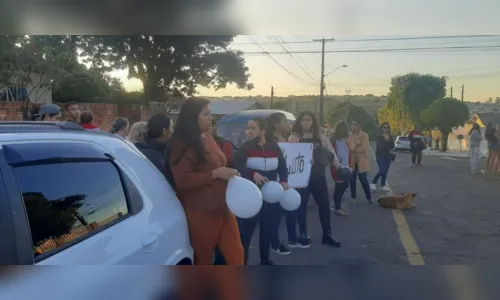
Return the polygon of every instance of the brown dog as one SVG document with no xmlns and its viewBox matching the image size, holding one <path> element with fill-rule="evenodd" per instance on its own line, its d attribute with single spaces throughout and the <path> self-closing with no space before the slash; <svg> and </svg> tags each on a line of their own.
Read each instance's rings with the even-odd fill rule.
<svg viewBox="0 0 500 300">
<path fill-rule="evenodd" d="M 405 193 L 407 194 L 393 195 L 388 195 L 379 197 L 377 200 L 381 207 L 387 208 L 398 209 L 402 210 L 403 209 L 413 208 L 418 207 L 414 204 L 413 203 L 414 199 L 417 194 L 415 193 Z"/>
</svg>

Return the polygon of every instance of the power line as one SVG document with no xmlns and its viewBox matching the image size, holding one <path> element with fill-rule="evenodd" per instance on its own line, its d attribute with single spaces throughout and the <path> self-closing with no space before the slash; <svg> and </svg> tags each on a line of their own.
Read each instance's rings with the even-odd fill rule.
<svg viewBox="0 0 500 300">
<path fill-rule="evenodd" d="M 317 81 L 318 80 L 313 77 L 302 65 L 288 50 L 284 45 L 284 44 L 280 42 L 280 41 L 277 37 L 273 36 L 271 37 L 276 40 L 281 47 L 285 51 L 289 54 L 293 61 L 303 70 L 306 75 L 310 77 L 313 81 Z"/>
<path fill-rule="evenodd" d="M 357 39 L 349 39 L 341 40 L 343 39 L 336 40 L 336 43 L 349 42 L 365 42 L 388 41 L 392 41 L 415 40 L 429 40 L 442 39 L 465 38 L 473 38 L 496 37 L 500 37 L 499 35 L 456 35 L 452 36 L 437 36 L 415 37 L 407 37 L 385 38 L 379 38 Z M 287 44 L 313 44 L 313 41 L 282 41 L 282 43 Z M 239 42 L 235 43 L 232 43 L 232 45 L 248 45 L 255 44 L 250 42 Z M 277 44 L 274 42 L 264 42 L 260 44 Z"/>
<path fill-rule="evenodd" d="M 325 53 L 354 53 L 377 52 L 396 52 L 403 51 L 401 52 L 414 51 L 426 51 L 445 50 L 449 50 L 453 49 L 457 50 L 472 49 L 480 49 L 484 50 L 493 49 L 500 50 L 500 45 L 490 46 L 460 46 L 438 47 L 422 47 L 400 48 L 390 48 L 368 49 L 353 49 L 331 50 L 325 50 L 324 54 Z M 260 52 L 243 52 L 246 54 L 262 54 L 266 55 L 287 54 L 321 54 L 323 51 L 299 51 L 277 52 L 270 52 L 266 51 Z"/>
<path fill-rule="evenodd" d="M 294 77 L 298 79 L 303 82 L 305 82 L 307 83 L 304 79 L 298 76 L 292 72 L 290 71 L 276 60 L 274 57 L 272 57 L 270 53 L 266 51 L 265 50 L 258 42 L 251 37 L 250 37 L 254 42 L 263 52 L 263 54 L 265 54 L 269 56 L 276 64 L 289 74 Z"/>
</svg>

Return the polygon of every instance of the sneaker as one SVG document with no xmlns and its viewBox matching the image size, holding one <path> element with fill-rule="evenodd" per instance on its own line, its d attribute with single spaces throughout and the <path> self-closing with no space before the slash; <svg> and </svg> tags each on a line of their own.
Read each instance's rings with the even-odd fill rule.
<svg viewBox="0 0 500 300">
<path fill-rule="evenodd" d="M 341 247 L 341 243 L 329 234 L 327 235 L 323 235 L 322 239 L 322 243 L 329 246 L 339 248 Z"/>
<path fill-rule="evenodd" d="M 370 199 L 368 199 L 368 204 L 373 204 L 374 202 Z"/>
<path fill-rule="evenodd" d="M 416 167 L 417 166 L 414 162 L 413 164 L 412 162 L 411 167 Z"/>
<path fill-rule="evenodd" d="M 308 237 L 299 237 L 298 240 L 299 248 L 301 248 L 306 249 L 304 248 L 309 248 L 311 243 L 310 242 L 310 238 Z"/>
<path fill-rule="evenodd" d="M 376 184 L 372 183 L 370 185 L 370 189 L 373 191 L 377 191 L 377 188 Z"/>
<path fill-rule="evenodd" d="M 337 215 L 344 216 L 348 216 L 348 212 L 342 209 L 337 209 L 339 210 L 335 210 L 335 212 Z"/>
<path fill-rule="evenodd" d="M 282 244 L 277 248 L 273 248 L 271 247 L 270 251 L 276 254 L 283 255 L 287 255 L 291 254 L 291 251 L 283 245 Z"/>
<path fill-rule="evenodd" d="M 268 260 L 270 259 L 266 260 L 261 260 L 260 265 L 275 265 L 272 260 Z"/>
<path fill-rule="evenodd" d="M 389 192 L 390 190 L 387 186 L 383 186 L 379 189 L 383 192 Z"/>
<path fill-rule="evenodd" d="M 351 198 L 351 202 L 354 203 L 356 203 L 357 199 L 355 198 Z"/>
<path fill-rule="evenodd" d="M 291 248 L 301 248 L 301 244 L 297 242 L 288 242 L 288 247 Z"/>
</svg>

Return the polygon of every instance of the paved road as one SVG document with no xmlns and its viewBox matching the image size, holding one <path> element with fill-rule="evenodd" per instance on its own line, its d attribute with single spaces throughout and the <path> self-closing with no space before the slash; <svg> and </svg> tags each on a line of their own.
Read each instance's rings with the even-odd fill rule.
<svg viewBox="0 0 500 300">
<path fill-rule="evenodd" d="M 343 244 L 341 249 L 333 249 L 322 245 L 320 241 L 321 233 L 316 204 L 310 208 L 308 216 L 312 246 L 308 249 L 294 249 L 290 256 L 271 255 L 276 264 L 292 265 L 409 265 L 408 252 L 413 237 L 416 242 L 416 252 L 420 251 L 423 262 L 428 265 L 473 264 L 496 263 L 500 262 L 500 197 L 500 181 L 483 177 L 469 175 L 467 158 L 452 158 L 440 156 L 424 156 L 424 168 L 410 168 L 410 155 L 401 153 L 391 167 L 389 178 L 389 184 L 394 192 L 415 192 L 419 194 L 416 199 L 417 209 L 405 211 L 400 217 L 408 224 L 409 232 L 401 234 L 397 231 L 401 226 L 401 219 L 396 218 L 392 211 L 366 203 L 358 183 L 358 202 L 348 205 L 351 214 L 347 217 L 338 216 L 332 213 L 332 232 Z M 250 264 L 258 264 L 257 237 L 254 237 L 250 257 Z M 286 230 L 283 222 L 281 230 L 281 239 L 286 240 Z M 344 203 L 349 203 L 350 194 L 345 194 Z M 333 192 L 333 182 L 330 182 L 330 196 Z M 373 178 L 373 171 L 368 177 Z"/>
</svg>

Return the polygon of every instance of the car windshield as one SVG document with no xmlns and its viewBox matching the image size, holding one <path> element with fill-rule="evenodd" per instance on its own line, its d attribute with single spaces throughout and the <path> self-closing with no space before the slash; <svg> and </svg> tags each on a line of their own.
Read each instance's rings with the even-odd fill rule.
<svg viewBox="0 0 500 300">
<path fill-rule="evenodd" d="M 399 141 L 408 141 L 408 137 L 404 137 L 400 136 L 396 139 Z"/>
</svg>

